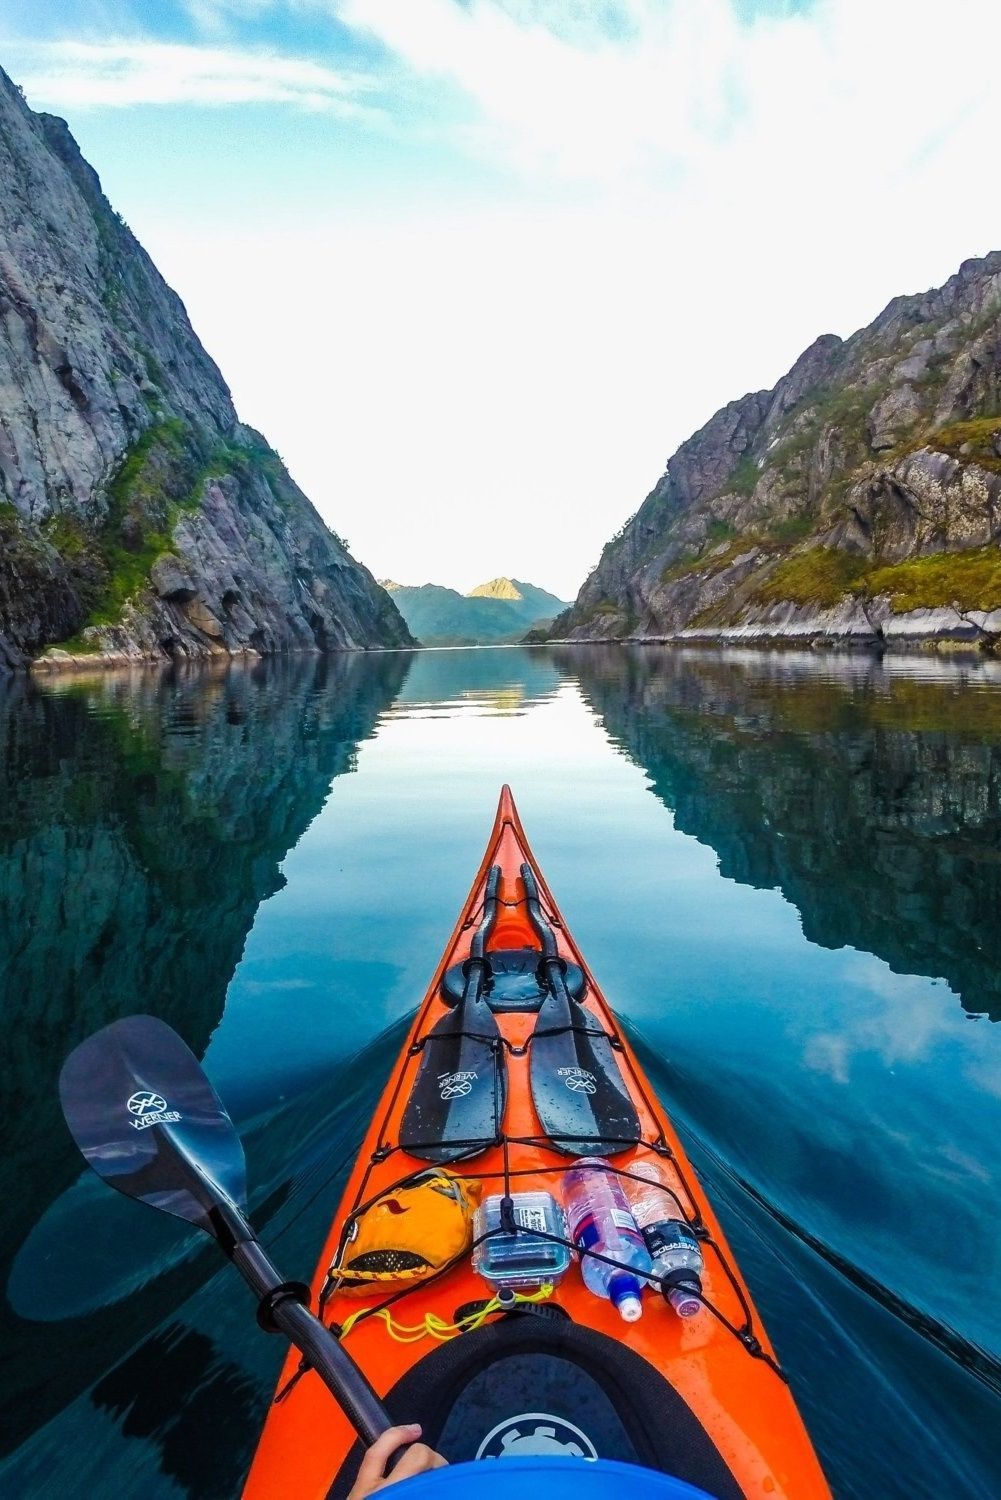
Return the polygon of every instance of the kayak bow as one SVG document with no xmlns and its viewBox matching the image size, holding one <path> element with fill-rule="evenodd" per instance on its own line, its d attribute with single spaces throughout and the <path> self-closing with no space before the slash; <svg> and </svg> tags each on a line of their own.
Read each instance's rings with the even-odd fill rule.
<svg viewBox="0 0 1001 1500">
<path fill-rule="evenodd" d="M 312 1285 L 312 1298 L 397 1422 L 421 1421 L 425 1439 L 451 1461 L 549 1451 L 622 1460 L 671 1474 L 722 1500 L 822 1500 L 830 1494 L 792 1396 L 724 1235 L 678 1139 L 565 925 L 529 847 L 509 789 L 504 787 L 487 850 L 472 890 L 383 1093 L 331 1227 Z M 703 1251 L 702 1312 L 684 1320 L 652 1289 L 643 1295 L 644 1317 L 627 1325 L 609 1302 L 590 1293 L 573 1265 L 550 1296 L 499 1309 L 467 1253 L 394 1297 L 348 1293 L 328 1268 L 340 1266 L 364 1210 L 383 1195 L 412 1185 L 432 1159 L 482 1181 L 484 1195 L 543 1189 L 559 1197 L 569 1149 L 602 1157 L 627 1186 L 631 1169 L 657 1162 Z M 244 1500 L 339 1500 L 350 1488 L 362 1450 L 353 1429 L 313 1371 L 303 1371 L 294 1350 L 286 1363 L 247 1481 Z M 422 1110 L 420 1089 L 433 1082 L 439 1096 L 477 1081 L 461 1060 L 442 1077 L 425 1060 L 430 1046 L 458 1059 L 488 1050 L 487 1109 L 471 1112 L 476 1134 L 462 1136 L 463 1110 Z M 546 1121 L 562 1118 L 551 1097 L 554 1078 L 594 1107 L 571 1114 L 563 1140 L 547 1133 Z M 468 1017 L 491 1017 L 471 1044 L 459 1037 Z M 439 1122 L 444 1149 L 419 1137 Z M 498 1054 L 507 1090 L 495 1079 Z"/>
</svg>

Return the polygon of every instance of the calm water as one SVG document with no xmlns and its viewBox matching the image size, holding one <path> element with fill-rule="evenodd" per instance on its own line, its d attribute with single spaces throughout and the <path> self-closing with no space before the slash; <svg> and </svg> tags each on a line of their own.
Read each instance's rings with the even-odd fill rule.
<svg viewBox="0 0 1001 1500">
<path fill-rule="evenodd" d="M 165 1017 L 202 1054 L 246 1141 L 254 1217 L 288 1275 L 309 1273 L 360 1133 L 480 858 L 501 781 L 511 781 L 531 839 L 568 918 L 685 1135 L 751 1284 L 839 1497 L 987 1497 L 1001 1490 L 1001 1163 L 1001 668 L 917 660 L 891 665 L 825 658 L 598 648 L 440 652 L 273 665 L 252 670 L 0 686 L 0 994 L 4 1006 L 1 1494 L 207 1500 L 237 1494 L 280 1360 L 280 1345 L 257 1331 L 246 1294 L 209 1245 L 83 1176 L 57 1110 L 55 1082 L 62 1056 L 88 1031 L 139 1009 Z"/>
</svg>

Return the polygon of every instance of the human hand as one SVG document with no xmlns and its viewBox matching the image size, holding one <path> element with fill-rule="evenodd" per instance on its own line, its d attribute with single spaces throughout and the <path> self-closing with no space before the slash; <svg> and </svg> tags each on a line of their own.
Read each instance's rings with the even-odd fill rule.
<svg viewBox="0 0 1001 1500">
<path fill-rule="evenodd" d="M 403 1479 L 446 1466 L 446 1460 L 426 1445 L 419 1442 L 422 1430 L 418 1423 L 392 1427 L 382 1434 L 369 1448 L 363 1458 L 354 1484 L 347 1500 L 364 1500 L 373 1493 Z M 387 1475 L 386 1468 L 395 1453 L 404 1445 L 408 1446 L 394 1469 Z"/>
</svg>

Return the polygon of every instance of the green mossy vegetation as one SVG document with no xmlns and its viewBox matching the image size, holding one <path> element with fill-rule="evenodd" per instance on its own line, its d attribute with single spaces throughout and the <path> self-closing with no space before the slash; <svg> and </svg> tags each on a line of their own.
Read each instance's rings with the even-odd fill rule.
<svg viewBox="0 0 1001 1500">
<path fill-rule="evenodd" d="M 722 520 L 713 520 L 707 530 L 707 545 L 714 546 L 736 537 L 738 533 L 736 528 L 729 522 Z"/>
<path fill-rule="evenodd" d="M 186 424 L 177 419 L 167 419 L 149 427 L 129 453 L 108 488 L 109 506 L 100 532 L 93 542 L 102 577 L 91 597 L 85 626 L 109 626 L 119 622 L 125 603 L 149 583 L 150 568 L 160 556 L 171 552 L 173 530 L 183 511 L 197 509 L 201 490 L 198 481 L 201 453 Z"/>
<path fill-rule="evenodd" d="M 44 655 L 53 650 L 65 651 L 73 656 L 98 654 L 101 650 L 101 645 L 86 637 L 81 630 L 74 635 L 57 643 L 53 646 L 48 647 L 40 654 Z"/>
<path fill-rule="evenodd" d="M 90 627 L 107 627 L 119 623 L 125 604 L 149 585 L 151 568 L 159 558 L 173 553 L 173 533 L 184 513 L 198 510 L 206 481 L 231 472 L 248 479 L 253 470 L 264 474 L 281 504 L 283 496 L 278 492 L 285 474 L 279 458 L 260 440 L 245 447 L 227 440 L 211 445 L 178 418 L 157 419 L 131 448 L 108 487 L 108 506 L 99 530 L 90 530 L 77 516 L 58 512 L 43 525 L 43 535 L 69 564 L 85 613 L 76 635 L 55 645 L 74 654 L 95 652 L 100 649 L 82 635 Z"/>
<path fill-rule="evenodd" d="M 872 569 L 865 574 L 865 590 L 868 595 L 889 594 L 896 611 L 902 612 L 922 607 L 945 607 L 955 604 L 962 610 L 1001 608 L 1001 548 L 990 545 L 979 549 L 930 555 Z"/>
<path fill-rule="evenodd" d="M 86 557 L 90 540 L 87 530 L 78 517 L 64 512 L 57 512 L 42 523 L 41 530 L 44 537 L 65 558 L 74 560 Z"/>
<path fill-rule="evenodd" d="M 835 605 L 858 584 L 868 565 L 865 558 L 827 547 L 815 547 L 794 553 L 784 558 L 757 586 L 754 592 L 757 601 L 763 603 L 788 601 L 799 604 L 811 604 L 821 607 Z"/>
<path fill-rule="evenodd" d="M 1001 435 L 1001 415 L 995 414 L 982 418 L 952 423 L 940 428 L 930 436 L 929 445 L 956 458 L 969 460 L 994 472 L 1001 473 L 1001 458 L 994 443 Z"/>
<path fill-rule="evenodd" d="M 699 570 L 703 564 L 704 558 L 701 551 L 688 549 L 677 557 L 674 561 L 666 565 L 661 574 L 661 582 L 666 584 Z"/>
<path fill-rule="evenodd" d="M 919 608 L 957 607 L 962 610 L 1001 608 L 1001 548 L 991 545 L 978 549 L 919 557 L 898 563 L 874 566 L 868 559 L 836 549 L 816 547 L 798 551 L 782 559 L 754 588 L 754 601 L 763 604 L 788 601 L 799 605 L 832 606 L 848 595 L 870 600 L 881 594 L 889 597 L 895 613 L 904 613 Z"/>
<path fill-rule="evenodd" d="M 757 462 L 752 456 L 742 457 L 720 488 L 718 494 L 735 494 L 748 497 L 752 494 L 762 474 Z"/>
<path fill-rule="evenodd" d="M 711 545 L 696 552 L 688 551 L 663 569 L 661 576 L 662 583 L 670 583 L 696 573 L 702 573 L 711 576 L 725 569 L 734 559 L 751 551 L 761 545 L 762 538 L 755 532 L 751 531 L 736 535 L 733 527 L 727 527 L 727 534 L 730 539 L 722 550 L 714 550 Z"/>
<path fill-rule="evenodd" d="M 984 417 L 950 423 L 935 429 L 921 429 L 891 451 L 882 455 L 884 464 L 891 465 L 915 452 L 926 448 L 945 453 L 961 462 L 969 462 L 995 473 L 1001 473 L 1001 458 L 994 443 L 1001 433 L 1001 413 Z"/>
<path fill-rule="evenodd" d="M 784 543 L 796 542 L 805 539 L 813 528 L 815 518 L 804 514 L 786 517 L 769 524 L 766 534 L 766 539 Z"/>
<path fill-rule="evenodd" d="M 586 611 L 580 618 L 579 624 L 587 624 L 601 618 L 623 614 L 623 609 L 608 600 L 601 600 Z"/>
</svg>

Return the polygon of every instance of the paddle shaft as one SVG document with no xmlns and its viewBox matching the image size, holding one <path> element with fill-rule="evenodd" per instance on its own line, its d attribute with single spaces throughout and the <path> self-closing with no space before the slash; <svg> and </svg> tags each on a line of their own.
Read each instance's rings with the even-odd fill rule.
<svg viewBox="0 0 1001 1500">
<path fill-rule="evenodd" d="M 550 986 L 555 996 L 566 1003 L 568 1025 L 570 1021 L 570 1008 L 571 998 L 566 983 L 566 964 L 559 954 L 554 932 L 543 912 L 537 883 L 530 865 L 524 863 L 521 867 L 521 874 L 526 896 L 526 905 L 530 921 L 542 945 L 542 957 L 540 968 L 543 978 Z"/>
<path fill-rule="evenodd" d="M 272 1306 L 271 1315 L 275 1324 L 301 1353 L 334 1396 L 364 1443 L 370 1445 L 393 1424 L 382 1402 L 360 1369 L 324 1325 L 304 1306 L 291 1296 L 278 1301 Z M 282 1284 L 281 1276 L 258 1244 L 251 1242 L 236 1246 L 232 1259 L 235 1265 L 256 1295 L 264 1298 Z"/>
<path fill-rule="evenodd" d="M 471 941 L 469 957 L 464 967 L 465 981 L 463 996 L 460 1004 L 464 1011 L 467 1004 L 475 1004 L 480 998 L 489 968 L 489 962 L 485 953 L 485 946 L 497 921 L 499 884 L 501 873 L 500 867 L 495 865 L 489 871 L 485 889 L 482 919 Z"/>
<path fill-rule="evenodd" d="M 138 1202 L 180 1218 L 212 1236 L 255 1294 L 261 1327 L 284 1332 L 329 1389 L 364 1442 L 370 1445 L 394 1424 L 365 1376 L 329 1331 L 309 1312 L 309 1287 L 284 1279 L 263 1249 L 245 1215 L 246 1171 L 242 1144 L 223 1105 L 191 1050 L 165 1022 L 148 1015 L 122 1017 L 82 1041 L 64 1062 L 59 1081 L 60 1099 L 69 1130 L 90 1167 L 111 1187 Z"/>
<path fill-rule="evenodd" d="M 210 1214 L 218 1242 L 255 1295 L 266 1316 L 266 1322 L 283 1332 L 299 1351 L 335 1397 L 364 1443 L 369 1446 L 394 1423 L 367 1378 L 331 1333 L 300 1300 L 306 1289 L 285 1281 L 260 1244 L 244 1215 L 231 1203 L 217 1203 Z"/>
</svg>

